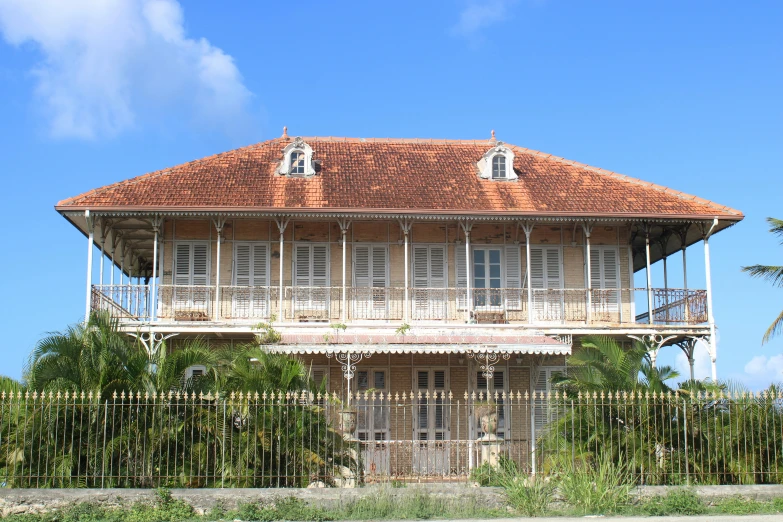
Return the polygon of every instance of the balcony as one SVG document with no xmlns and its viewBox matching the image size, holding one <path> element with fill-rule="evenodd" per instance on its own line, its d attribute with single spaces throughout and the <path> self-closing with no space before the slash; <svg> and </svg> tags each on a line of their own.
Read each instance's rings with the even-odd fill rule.
<svg viewBox="0 0 783 522">
<path fill-rule="evenodd" d="M 420 323 L 554 325 L 584 324 L 607 325 L 648 324 L 650 320 L 647 289 L 592 290 L 578 289 L 533 289 L 528 297 L 528 290 L 519 288 L 493 289 L 470 289 L 472 305 L 468 311 L 468 297 L 466 288 L 408 288 L 406 308 L 406 289 L 402 287 L 347 288 L 344 296 L 342 287 L 284 287 L 281 301 L 279 287 L 228 286 L 217 289 L 213 286 L 157 286 L 155 303 L 149 285 L 94 285 L 92 292 L 92 309 L 106 311 L 119 320 L 128 323 L 169 322 L 196 324 L 200 322 L 244 324 L 275 320 L 287 323 L 331 323 L 343 321 L 356 324 L 400 323 L 405 322 Z M 653 323 L 667 325 L 700 325 L 707 323 L 707 300 L 705 290 L 652 289 Z M 152 310 L 155 305 L 157 310 L 153 318 Z"/>
</svg>

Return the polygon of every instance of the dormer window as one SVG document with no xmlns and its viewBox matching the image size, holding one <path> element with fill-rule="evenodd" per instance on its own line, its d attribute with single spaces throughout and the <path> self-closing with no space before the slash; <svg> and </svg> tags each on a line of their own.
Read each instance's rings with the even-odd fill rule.
<svg viewBox="0 0 783 522">
<path fill-rule="evenodd" d="M 498 143 L 484 154 L 477 164 L 481 178 L 498 181 L 513 181 L 519 179 L 513 167 L 514 163 L 514 153 L 510 148 L 505 146 L 502 142 L 496 142 Z"/>
<path fill-rule="evenodd" d="M 297 137 L 283 149 L 283 159 L 278 167 L 277 172 L 282 175 L 297 177 L 308 177 L 316 174 L 313 159 L 313 149 L 299 137 Z"/>
<path fill-rule="evenodd" d="M 504 155 L 500 154 L 495 154 L 492 159 L 492 179 L 506 179 L 506 159 Z"/>
<path fill-rule="evenodd" d="M 301 175 L 305 174 L 305 153 L 301 151 L 292 151 L 291 154 L 291 165 L 289 173 L 293 175 Z"/>
</svg>

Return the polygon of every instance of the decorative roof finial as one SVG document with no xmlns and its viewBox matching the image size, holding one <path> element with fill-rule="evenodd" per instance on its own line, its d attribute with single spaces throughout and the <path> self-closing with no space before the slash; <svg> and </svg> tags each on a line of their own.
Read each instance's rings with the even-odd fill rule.
<svg viewBox="0 0 783 522">
<path fill-rule="evenodd" d="M 491 140 L 496 140 L 495 132 L 494 128 L 492 131 L 491 129 Z"/>
<path fill-rule="evenodd" d="M 282 138 L 288 138 L 287 130 L 287 126 L 284 126 L 283 131 Z"/>
</svg>

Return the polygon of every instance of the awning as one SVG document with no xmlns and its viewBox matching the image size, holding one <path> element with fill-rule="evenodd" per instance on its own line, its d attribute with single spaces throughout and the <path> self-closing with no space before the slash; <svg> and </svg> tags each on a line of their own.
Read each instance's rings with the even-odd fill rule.
<svg viewBox="0 0 783 522">
<path fill-rule="evenodd" d="M 399 337 L 392 342 L 348 342 L 347 336 L 340 335 L 340 339 L 322 339 L 318 342 L 308 342 L 302 337 L 298 343 L 291 343 L 284 337 L 280 344 L 266 346 L 265 348 L 273 353 L 302 354 L 329 354 L 353 352 L 366 353 L 401 354 L 457 354 L 480 353 L 530 354 L 570 355 L 572 346 L 571 342 L 544 336 L 516 336 L 513 342 L 475 342 L 479 339 L 470 339 L 474 342 L 421 342 L 425 336 L 419 336 L 416 342 L 400 342 Z M 313 341 L 315 336 L 301 336 Z M 366 334 L 358 337 L 367 338 Z"/>
</svg>

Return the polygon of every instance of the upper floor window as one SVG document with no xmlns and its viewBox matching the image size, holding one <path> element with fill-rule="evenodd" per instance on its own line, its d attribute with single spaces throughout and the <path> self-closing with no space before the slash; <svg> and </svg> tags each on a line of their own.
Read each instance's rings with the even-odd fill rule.
<svg viewBox="0 0 783 522">
<path fill-rule="evenodd" d="M 485 153 L 479 161 L 477 165 L 479 169 L 481 178 L 502 181 L 509 180 L 507 181 L 516 180 L 518 177 L 513 167 L 514 163 L 514 153 L 510 148 L 505 146 L 502 142 L 496 142 L 498 143 Z"/>
<path fill-rule="evenodd" d="M 283 149 L 283 158 L 278 167 L 277 172 L 282 175 L 305 177 L 312 176 L 316 174 L 313 158 L 313 150 L 301 137 L 297 137 Z"/>
<path fill-rule="evenodd" d="M 504 155 L 500 154 L 496 154 L 492 159 L 492 179 L 506 179 L 506 159 Z"/>
</svg>

